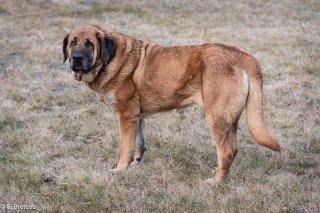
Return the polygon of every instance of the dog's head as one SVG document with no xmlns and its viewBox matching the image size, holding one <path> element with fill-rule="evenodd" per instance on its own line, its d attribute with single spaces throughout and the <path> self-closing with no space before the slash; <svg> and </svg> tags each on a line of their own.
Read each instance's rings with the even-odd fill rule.
<svg viewBox="0 0 320 213">
<path fill-rule="evenodd" d="M 72 69 L 75 79 L 79 81 L 83 81 L 89 83 L 93 81 L 99 70 L 103 65 L 107 65 L 111 61 L 115 54 L 115 40 L 110 33 L 106 32 L 97 26 L 87 26 L 83 27 L 74 28 L 70 33 L 66 35 L 63 41 L 63 45 L 64 63 L 68 58 L 70 63 L 70 68 Z"/>
</svg>

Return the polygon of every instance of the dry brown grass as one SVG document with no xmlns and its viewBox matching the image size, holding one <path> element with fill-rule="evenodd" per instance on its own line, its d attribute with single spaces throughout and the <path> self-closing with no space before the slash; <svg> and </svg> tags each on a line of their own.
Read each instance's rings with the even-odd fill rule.
<svg viewBox="0 0 320 213">
<path fill-rule="evenodd" d="M 49 212 L 155 212 L 320 212 L 320 206 L 320 59 L 320 2 L 315 0 L 253 1 L 155 1 L 142 1 L 134 0 L 129 2 L 84 0 L 71 1 L 45 0 L 1 1 L 0 12 L 0 164 L 0 204 L 35 204 L 36 211 Z M 148 150 L 144 164 L 136 169 L 130 169 L 126 175 L 112 175 L 106 170 L 116 164 L 118 133 L 116 116 L 111 107 L 98 101 L 96 95 L 82 84 L 74 81 L 66 65 L 62 63 L 61 43 L 64 36 L 73 27 L 87 24 L 100 24 L 114 31 L 119 31 L 146 40 L 151 40 L 165 45 L 198 43 L 219 41 L 239 45 L 254 53 L 261 63 L 264 71 L 265 85 L 265 113 L 269 128 L 284 147 L 283 160 L 278 162 L 270 151 L 252 143 L 242 117 L 239 136 L 240 151 L 227 181 L 218 186 L 210 187 L 203 183 L 216 163 L 216 154 L 213 142 L 200 107 L 193 106 L 182 112 L 171 112 L 148 119 L 146 123 Z"/>
</svg>

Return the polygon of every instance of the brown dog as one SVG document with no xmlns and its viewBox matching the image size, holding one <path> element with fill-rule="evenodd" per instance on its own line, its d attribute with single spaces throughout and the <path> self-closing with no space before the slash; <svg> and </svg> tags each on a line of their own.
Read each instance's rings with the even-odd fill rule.
<svg viewBox="0 0 320 213">
<path fill-rule="evenodd" d="M 118 114 L 120 131 L 120 158 L 115 171 L 125 171 L 130 164 L 141 162 L 145 149 L 145 139 L 143 131 L 143 119 L 148 115 L 190 105 L 196 100 L 200 101 L 204 108 L 209 127 L 215 139 L 217 149 L 218 165 L 214 180 L 220 181 L 227 175 L 237 152 L 237 133 L 238 121 L 243 110 L 246 106 L 247 122 L 250 132 L 257 143 L 276 151 L 280 152 L 280 147 L 278 143 L 268 132 L 265 125 L 263 115 L 263 86 L 262 73 L 259 63 L 252 55 L 236 47 L 217 43 L 187 46 L 165 47 L 153 43 L 141 41 L 119 33 L 106 31 L 97 26 L 87 26 L 74 29 L 64 38 L 63 45 L 64 61 L 69 59 L 71 68 L 76 80 L 85 82 L 92 89 L 103 99 L 108 92 L 113 92 L 115 99 L 115 108 Z"/>
</svg>

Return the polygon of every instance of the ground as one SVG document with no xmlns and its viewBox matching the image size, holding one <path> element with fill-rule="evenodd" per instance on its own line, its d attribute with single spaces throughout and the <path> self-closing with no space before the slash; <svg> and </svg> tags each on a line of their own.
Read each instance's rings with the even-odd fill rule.
<svg viewBox="0 0 320 213">
<path fill-rule="evenodd" d="M 1 208 L 16 204 L 33 204 L 36 212 L 178 212 L 320 212 L 320 48 L 320 2 L 316 0 L 200 1 L 185 0 L 181 1 L 157 0 L 146 1 L 70 0 L 63 1 L 53 0 L 0 0 L 0 170 L 0 200 Z M 98 24 L 111 31 L 118 31 L 143 40 L 149 40 L 168 46 L 173 45 L 200 44 L 208 42 L 221 42 L 240 46 L 255 55 L 260 62 L 264 71 L 265 113 L 268 128 L 283 147 L 282 159 L 278 161 L 271 151 L 254 143 L 247 129 L 244 116 L 242 116 L 239 129 L 239 151 L 228 179 L 220 185 L 210 186 L 204 183 L 217 163 L 215 147 L 201 107 L 195 105 L 183 111 L 174 111 L 154 116 L 146 120 L 146 133 L 148 148 L 144 164 L 123 174 L 111 174 L 107 170 L 115 165 L 118 155 L 118 131 L 117 118 L 111 105 L 100 102 L 95 93 L 83 84 L 74 80 L 67 64 L 63 64 L 62 43 L 64 36 L 74 27 L 88 24 Z"/>
</svg>

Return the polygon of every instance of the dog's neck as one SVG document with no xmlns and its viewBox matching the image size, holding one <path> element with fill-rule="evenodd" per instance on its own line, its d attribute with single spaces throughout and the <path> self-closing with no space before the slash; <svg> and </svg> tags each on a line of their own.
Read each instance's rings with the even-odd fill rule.
<svg viewBox="0 0 320 213">
<path fill-rule="evenodd" d="M 97 92 L 102 100 L 103 100 L 108 92 L 116 90 L 121 86 L 126 79 L 132 75 L 139 63 L 140 56 L 141 52 L 140 50 L 142 46 L 142 41 L 138 41 L 133 38 L 115 32 L 111 34 L 115 38 L 116 47 L 115 54 L 111 61 L 106 65 L 99 65 L 95 68 L 99 69 L 96 73 L 95 79 L 91 82 L 87 84 L 90 88 Z"/>
</svg>

